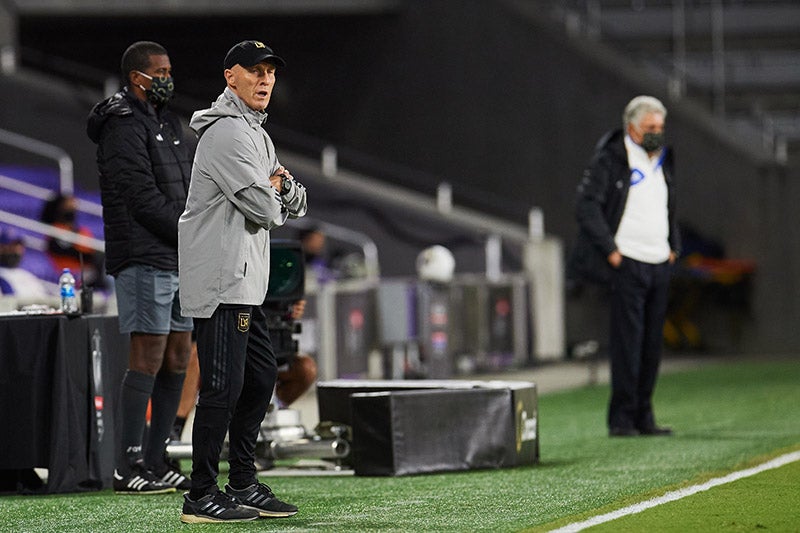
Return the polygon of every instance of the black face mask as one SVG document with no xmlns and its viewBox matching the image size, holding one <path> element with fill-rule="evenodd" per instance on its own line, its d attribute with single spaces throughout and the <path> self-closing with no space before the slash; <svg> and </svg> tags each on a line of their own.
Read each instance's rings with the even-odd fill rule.
<svg viewBox="0 0 800 533">
<path fill-rule="evenodd" d="M 648 153 L 658 151 L 664 144 L 665 136 L 664 138 L 664 133 L 657 133 L 647 132 L 643 134 L 643 139 L 641 143 L 642 148 Z"/>
<path fill-rule="evenodd" d="M 139 86 L 144 92 L 149 101 L 156 107 L 160 107 L 167 103 L 174 95 L 174 82 L 172 76 L 165 76 L 153 77 L 139 71 L 139 73 L 150 80 L 151 80 L 151 86 L 147 89 L 140 85 Z"/>
<path fill-rule="evenodd" d="M 21 261 L 23 255 L 16 253 L 5 253 L 0 255 L 0 266 L 4 267 L 13 268 L 17 268 Z"/>
<path fill-rule="evenodd" d="M 65 223 L 72 224 L 76 219 L 76 213 L 77 212 L 69 210 L 71 211 L 65 211 L 61 214 L 60 219 L 60 221 Z"/>
</svg>

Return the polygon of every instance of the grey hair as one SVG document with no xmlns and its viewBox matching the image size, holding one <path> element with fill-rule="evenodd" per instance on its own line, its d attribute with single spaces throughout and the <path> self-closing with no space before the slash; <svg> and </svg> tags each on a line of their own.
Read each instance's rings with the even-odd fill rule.
<svg viewBox="0 0 800 533">
<path fill-rule="evenodd" d="M 641 95 L 632 99 L 627 105 L 623 113 L 623 125 L 626 129 L 629 124 L 638 125 L 644 115 L 650 113 L 657 113 L 662 115 L 665 119 L 667 115 L 667 110 L 661 101 L 651 96 Z"/>
</svg>

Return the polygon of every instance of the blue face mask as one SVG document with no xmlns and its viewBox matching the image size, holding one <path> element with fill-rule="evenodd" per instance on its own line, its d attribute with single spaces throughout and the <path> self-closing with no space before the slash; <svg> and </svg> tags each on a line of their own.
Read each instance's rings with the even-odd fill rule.
<svg viewBox="0 0 800 533">
<path fill-rule="evenodd" d="M 144 92 L 149 101 L 156 107 L 160 107 L 167 103 L 174 95 L 174 82 L 172 76 L 164 76 L 152 77 L 138 70 L 137 72 L 152 81 L 150 88 L 147 89 L 140 85 L 139 86 Z"/>
</svg>

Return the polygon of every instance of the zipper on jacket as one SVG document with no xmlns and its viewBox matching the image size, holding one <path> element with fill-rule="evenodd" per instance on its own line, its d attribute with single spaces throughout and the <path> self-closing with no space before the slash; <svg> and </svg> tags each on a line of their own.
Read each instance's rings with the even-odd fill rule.
<svg viewBox="0 0 800 533">
<path fill-rule="evenodd" d="M 243 277 L 246 277 L 247 266 L 247 262 L 244 263 Z"/>
</svg>

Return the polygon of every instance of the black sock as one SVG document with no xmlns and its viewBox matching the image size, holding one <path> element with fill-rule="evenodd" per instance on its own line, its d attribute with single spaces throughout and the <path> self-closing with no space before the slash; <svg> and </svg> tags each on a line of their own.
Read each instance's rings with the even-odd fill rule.
<svg viewBox="0 0 800 533">
<path fill-rule="evenodd" d="M 217 485 L 213 485 L 210 487 L 202 488 L 198 488 L 192 487 L 188 492 L 188 496 L 190 500 L 196 501 L 205 496 L 211 494 L 221 491 Z"/>
<path fill-rule="evenodd" d="M 153 390 L 155 380 L 153 376 L 128 369 L 124 377 L 121 389 L 121 405 L 122 421 L 121 440 L 122 458 L 118 462 L 118 470 L 122 476 L 130 473 L 130 464 L 143 461 L 142 446 L 142 437 L 145 426 L 147 405 Z"/>
<path fill-rule="evenodd" d="M 189 499 L 196 502 L 197 501 L 208 494 L 208 492 L 202 492 L 204 491 L 195 492 L 194 489 L 193 489 L 188 492 L 188 495 Z"/>
<path fill-rule="evenodd" d="M 144 452 L 145 465 L 151 470 L 159 474 L 163 473 L 165 467 L 164 454 L 180 401 L 185 373 L 174 373 L 163 371 L 156 376 L 152 394 L 150 427 Z"/>
<path fill-rule="evenodd" d="M 176 440 L 180 441 L 182 436 L 183 429 L 185 426 L 186 418 L 178 416 L 176 416 L 170 437 L 171 440 Z"/>
</svg>

